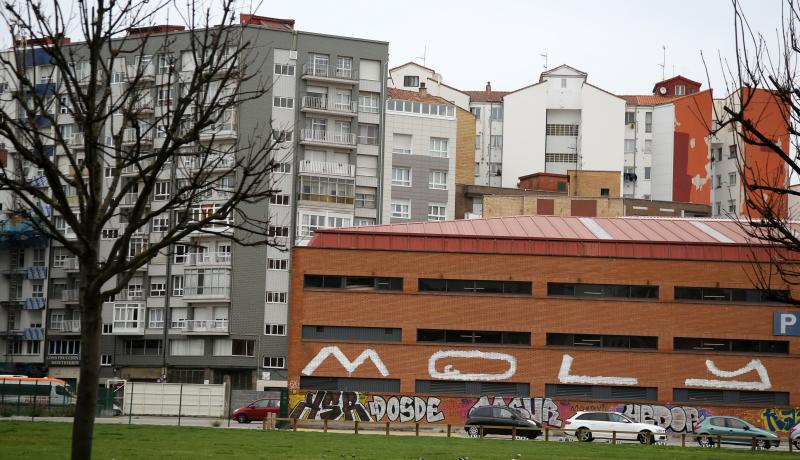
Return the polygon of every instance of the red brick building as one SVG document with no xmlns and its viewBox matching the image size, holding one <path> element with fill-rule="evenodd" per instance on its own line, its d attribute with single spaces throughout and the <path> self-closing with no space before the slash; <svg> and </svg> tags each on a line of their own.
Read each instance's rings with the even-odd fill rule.
<svg viewBox="0 0 800 460">
<path fill-rule="evenodd" d="M 767 249 L 749 240 L 734 221 L 704 219 L 591 218 L 530 216 L 477 220 L 401 224 L 318 231 L 308 247 L 294 248 L 292 277 L 289 370 L 290 387 L 301 392 L 325 390 L 418 395 L 498 395 L 673 405 L 698 405 L 722 407 L 715 412 L 783 407 L 800 403 L 800 385 L 795 374 L 800 365 L 800 338 L 775 335 L 772 315 L 793 310 L 752 286 L 753 258 L 766 262 Z M 775 284 L 774 295 L 787 295 L 788 287 Z"/>
</svg>

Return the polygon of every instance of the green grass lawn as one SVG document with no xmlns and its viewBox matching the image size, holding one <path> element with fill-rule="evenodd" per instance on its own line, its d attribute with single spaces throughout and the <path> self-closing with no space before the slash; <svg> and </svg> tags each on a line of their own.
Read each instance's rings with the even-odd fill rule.
<svg viewBox="0 0 800 460">
<path fill-rule="evenodd" d="M 317 459 L 370 459 L 381 460 L 396 459 L 419 460 L 444 459 L 453 460 L 468 456 L 470 460 L 495 459 L 501 460 L 533 459 L 586 459 L 590 458 L 661 459 L 689 459 L 800 458 L 797 454 L 760 451 L 688 448 L 658 446 L 591 444 L 552 442 L 513 442 L 508 440 L 399 436 L 386 437 L 377 435 L 328 434 L 312 432 L 268 432 L 211 428 L 154 426 L 95 425 L 94 459 L 195 459 L 218 458 Z M 64 423 L 0 421 L 0 459 L 55 459 L 68 458 L 71 425 Z"/>
</svg>

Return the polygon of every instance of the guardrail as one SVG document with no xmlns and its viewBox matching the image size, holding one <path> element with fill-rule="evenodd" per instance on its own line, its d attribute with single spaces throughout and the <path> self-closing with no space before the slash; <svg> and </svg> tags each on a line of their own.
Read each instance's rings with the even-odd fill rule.
<svg viewBox="0 0 800 460">
<path fill-rule="evenodd" d="M 419 422 L 361 421 L 355 420 L 349 421 L 311 420 L 275 417 L 275 414 L 268 414 L 262 422 L 261 430 L 281 428 L 296 431 L 300 429 L 320 429 L 326 434 L 329 430 L 350 431 L 357 435 L 363 431 L 383 431 L 387 437 L 393 432 L 406 432 L 414 431 L 416 437 L 434 428 L 439 432 L 446 432 L 447 438 L 460 431 L 471 437 L 483 439 L 494 430 L 505 430 L 512 440 L 523 439 L 534 439 L 542 436 L 544 441 L 565 440 L 579 442 L 575 435 L 566 433 L 576 430 L 546 426 L 542 428 L 514 427 L 495 425 L 475 425 L 424 423 Z M 668 440 L 680 439 L 680 447 L 687 447 L 687 439 L 691 442 L 702 437 L 698 433 L 658 433 L 639 431 L 585 430 L 587 433 L 603 435 L 595 437 L 608 440 L 615 446 L 623 441 L 638 442 L 644 445 L 667 442 L 655 441 L 653 436 L 663 436 Z M 712 441 L 709 445 L 700 447 L 720 448 L 726 440 L 739 440 L 745 444 L 749 442 L 751 450 L 765 450 L 764 444 L 769 443 L 772 447 L 776 442 L 787 444 L 789 451 L 799 450 L 788 436 L 781 436 L 774 438 L 761 436 L 713 435 L 703 436 Z M 474 430 L 474 436 L 469 432 Z"/>
</svg>

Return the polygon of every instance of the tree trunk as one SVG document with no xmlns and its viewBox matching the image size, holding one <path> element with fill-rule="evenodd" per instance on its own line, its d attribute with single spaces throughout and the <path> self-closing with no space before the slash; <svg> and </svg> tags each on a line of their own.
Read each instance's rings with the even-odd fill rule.
<svg viewBox="0 0 800 460">
<path fill-rule="evenodd" d="M 82 307 L 81 322 L 81 342 L 80 369 L 76 409 L 73 423 L 71 459 L 76 460 L 89 460 L 91 456 L 99 380 L 100 364 L 100 347 L 102 320 L 102 299 L 100 293 L 100 287 L 90 279 L 96 271 L 97 264 L 95 260 L 88 262 L 81 260 L 81 303 Z"/>
</svg>

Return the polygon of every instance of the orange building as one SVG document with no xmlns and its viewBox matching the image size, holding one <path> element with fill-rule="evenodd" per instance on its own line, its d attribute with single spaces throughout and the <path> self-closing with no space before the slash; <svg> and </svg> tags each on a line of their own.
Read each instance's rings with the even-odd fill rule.
<svg viewBox="0 0 800 460">
<path fill-rule="evenodd" d="M 749 240 L 735 222 L 697 219 L 592 218 L 529 216 L 479 220 L 401 224 L 318 231 L 308 247 L 294 248 L 289 358 L 292 416 L 300 418 L 343 418 L 461 423 L 471 407 L 482 404 L 506 404 L 525 409 L 554 426 L 582 407 L 608 407 L 642 419 L 654 420 L 677 431 L 691 431 L 691 424 L 709 414 L 737 414 L 761 425 L 785 420 L 776 415 L 800 401 L 796 370 L 800 364 L 800 338 L 780 335 L 772 320 L 782 313 L 792 314 L 792 308 L 752 287 L 752 256 L 765 261 L 767 249 Z M 788 295 L 787 286 L 774 285 L 772 296 Z"/>
</svg>

